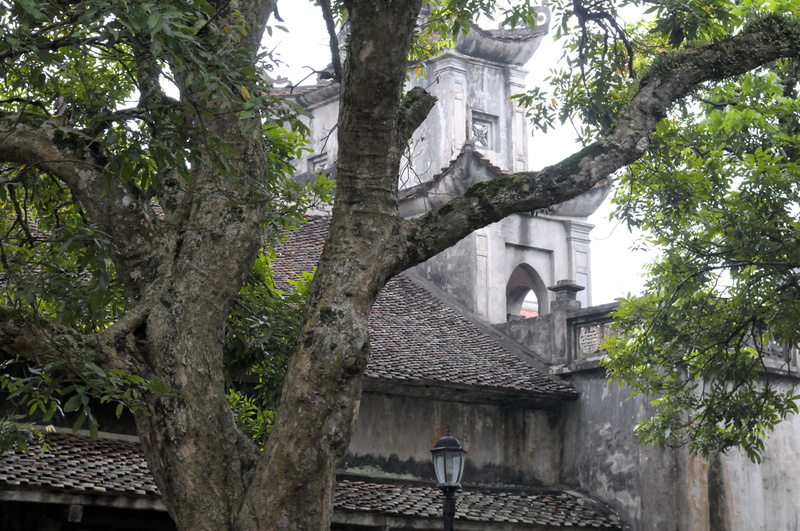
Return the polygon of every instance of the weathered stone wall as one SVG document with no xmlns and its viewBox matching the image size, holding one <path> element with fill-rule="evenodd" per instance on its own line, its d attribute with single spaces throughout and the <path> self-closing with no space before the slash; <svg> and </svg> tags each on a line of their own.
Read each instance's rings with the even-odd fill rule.
<svg viewBox="0 0 800 531">
<path fill-rule="evenodd" d="M 410 186 L 429 180 L 453 159 L 467 140 L 474 140 L 477 150 L 486 156 L 495 164 L 507 171 L 526 170 L 527 156 L 527 123 L 523 109 L 513 103 L 511 96 L 525 91 L 524 79 L 527 71 L 519 67 L 495 63 L 446 50 L 443 55 L 425 63 L 423 75 L 412 79 L 409 86 L 421 86 L 440 100 L 410 141 L 411 171 L 407 173 L 403 185 Z"/>
<path fill-rule="evenodd" d="M 739 450 L 705 459 L 690 456 L 686 448 L 668 449 L 639 445 L 633 433 L 634 426 L 645 418 L 650 407 L 647 400 L 641 397 L 629 400 L 627 390 L 606 382 L 604 370 L 581 371 L 566 377 L 582 394 L 580 401 L 565 405 L 563 412 L 565 425 L 561 482 L 607 503 L 636 531 L 686 530 L 739 531 L 800 529 L 800 487 L 796 479 L 800 476 L 800 420 L 797 416 L 788 419 L 769 437 L 763 463 L 754 465 Z"/>
<path fill-rule="evenodd" d="M 435 481 L 430 450 L 448 427 L 468 452 L 463 482 L 468 483 L 495 483 L 525 485 L 552 485 L 558 482 L 561 432 L 557 417 L 544 411 L 509 405 L 467 403 L 432 400 L 428 398 L 380 394 L 368 392 L 363 395 L 355 432 L 343 464 L 345 470 L 377 476 L 392 474 L 398 477 Z"/>
<path fill-rule="evenodd" d="M 592 226 L 575 219 L 548 216 L 512 215 L 471 235 L 456 245 L 415 268 L 417 272 L 454 297 L 468 309 L 493 324 L 506 322 L 507 308 L 506 285 L 516 267 L 524 263 L 537 272 L 545 287 L 553 285 L 559 280 L 582 278 L 585 286 L 590 287 L 588 232 Z M 540 314 L 548 314 L 553 296 L 544 287 L 538 295 Z M 579 294 L 587 301 L 589 288 Z"/>
<path fill-rule="evenodd" d="M 315 88 L 310 92 L 291 97 L 306 109 L 314 118 L 303 115 L 299 116 L 300 120 L 308 126 L 309 130 L 308 136 L 310 152 L 303 152 L 300 158 L 293 163 L 298 173 L 316 173 L 329 168 L 338 160 L 338 136 L 336 132 L 339 109 L 339 87 L 336 83 L 331 85 Z"/>
</svg>

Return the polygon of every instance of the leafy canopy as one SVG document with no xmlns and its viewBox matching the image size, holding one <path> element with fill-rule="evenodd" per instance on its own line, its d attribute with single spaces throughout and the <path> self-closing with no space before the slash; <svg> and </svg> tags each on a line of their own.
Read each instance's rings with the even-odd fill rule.
<svg viewBox="0 0 800 531">
<path fill-rule="evenodd" d="M 306 187 L 293 182 L 291 161 L 305 148 L 305 128 L 293 108 L 271 94 L 262 74 L 274 67 L 268 54 L 253 57 L 238 43 L 253 31 L 244 24 L 220 27 L 214 4 L 204 1 L 132 2 L 117 0 L 60 3 L 15 0 L 0 2 L 0 116 L 37 124 L 52 119 L 91 139 L 90 145 L 104 162 L 107 186 L 113 177 L 123 180 L 132 192 L 149 203 L 154 215 L 167 219 L 178 212 L 182 196 L 191 186 L 191 169 L 206 163 L 214 166 L 221 179 L 241 177 L 229 161 L 230 149 L 206 131 L 206 121 L 226 114 L 242 120 L 258 118 L 262 124 L 251 133 L 264 137 L 271 179 L 258 185 L 264 197 L 264 248 L 229 319 L 226 348 L 231 386 L 251 373 L 261 380 L 264 407 L 273 407 L 291 347 L 305 290 L 282 294 L 272 285 L 268 250 L 303 219 L 301 214 L 331 191 L 324 178 Z M 95 224 L 69 188 L 56 177 L 31 166 L 8 163 L 0 166 L 0 303 L 6 309 L 62 326 L 64 349 L 72 354 L 62 360 L 39 364 L 19 359 L 3 348 L 0 384 L 21 412 L 46 424 L 59 415 L 72 415 L 74 430 L 86 425 L 95 433 L 99 426 L 92 409 L 97 403 L 114 402 L 118 416 L 127 408 L 142 414 L 141 395 L 145 392 L 170 392 L 155 380 L 121 371 L 105 371 L 91 361 L 75 338 L 106 329 L 130 307 L 129 296 L 114 267 L 110 252 L 113 242 Z M 0 428 L 0 447 L 26 440 L 37 430 L 18 431 L 20 414 L 15 413 Z M 175 95 L 174 82 L 189 89 Z M 14 134 L 12 126 L 0 136 Z"/>
<path fill-rule="evenodd" d="M 800 219 L 800 181 L 797 83 L 798 63 L 785 61 L 704 90 L 658 127 L 652 151 L 623 174 L 617 200 L 618 214 L 631 225 L 647 230 L 647 244 L 662 249 L 659 259 L 651 266 L 644 296 L 625 298 L 616 314 L 619 333 L 609 344 L 608 369 L 639 392 L 657 396 L 658 414 L 638 427 L 643 440 L 669 445 L 689 441 L 692 449 L 703 454 L 739 446 L 754 460 L 759 460 L 767 433 L 789 414 L 797 412 L 797 394 L 781 373 L 794 370 L 791 352 L 800 341 L 797 323 L 800 316 Z"/>
<path fill-rule="evenodd" d="M 780 345 L 796 345 L 798 316 L 797 181 L 797 64 L 782 61 L 736 79 L 705 86 L 674 108 L 655 133 L 651 152 L 620 176 L 618 216 L 651 233 L 648 243 L 664 248 L 660 261 L 651 268 L 647 293 L 623 301 L 616 315 L 620 334 L 608 342 L 607 366 L 615 378 L 654 398 L 657 414 L 638 428 L 645 441 L 674 445 L 691 439 L 692 449 L 703 454 L 740 445 L 757 460 L 767 431 L 796 408 L 794 391 L 781 384 Z M 31 121 L 55 118 L 92 137 L 105 158 L 107 175 L 119 177 L 167 217 L 176 211 L 196 165 L 213 163 L 222 178 L 237 178 L 227 147 L 206 132 L 208 117 L 225 115 L 262 121 L 251 133 L 265 137 L 272 173 L 263 186 L 266 243 L 274 243 L 317 196 L 291 182 L 291 160 L 303 146 L 303 127 L 292 108 L 270 95 L 260 73 L 271 68 L 269 54 L 253 57 L 236 44 L 253 32 L 243 23 L 220 27 L 214 6 L 206 1 L 126 2 L 122 0 L 82 1 L 65 4 L 15 0 L 0 2 L 0 70 L 0 113 Z M 642 74 L 656 75 L 678 49 L 710 42 L 768 13 L 799 12 L 795 0 L 592 1 L 557 0 L 551 3 L 556 37 L 565 49 L 561 67 L 551 72 L 549 89 L 539 87 L 518 97 L 539 130 L 570 122 L 584 143 L 611 132 Z M 0 296 L 6 306 L 46 318 L 76 332 L 100 331 L 120 317 L 130 303 L 107 252 L 110 244 L 65 186 L 52 176 L 27 166 L 6 164 L 1 170 Z M 227 374 L 231 382 L 254 377 L 265 393 L 257 397 L 233 390 L 229 397 L 244 428 L 263 442 L 283 367 L 290 352 L 304 290 L 281 295 L 270 280 L 268 251 L 258 261 L 232 312 L 228 330 Z M 6 359 L 1 384 L 31 413 L 80 412 L 76 427 L 86 420 L 95 428 L 90 396 L 136 409 L 139 393 L 160 386 L 137 375 L 106 373 L 80 357 L 80 345 L 72 345 L 71 370 Z M 485 0 L 436 0 L 411 56 L 422 59 L 465 30 L 476 16 L 494 17 L 508 26 L 536 24 L 537 10 L 529 0 L 500 5 Z M 646 18 L 627 27 L 620 16 L 632 11 Z M 164 88 L 170 80 L 187 89 L 174 98 Z M 346 21 L 342 2 L 332 2 L 333 12 Z"/>
<path fill-rule="evenodd" d="M 646 234 L 644 245 L 660 250 L 660 258 L 649 267 L 644 294 L 623 298 L 615 314 L 617 335 L 607 340 L 605 365 L 613 379 L 652 400 L 654 414 L 636 429 L 642 441 L 663 445 L 689 444 L 691 451 L 705 455 L 739 446 L 755 462 L 760 459 L 768 432 L 797 409 L 798 396 L 787 374 L 795 369 L 791 352 L 800 342 L 797 324 L 800 313 L 799 179 L 798 62 L 780 61 L 734 79 L 704 85 L 674 107 L 658 126 L 648 153 L 618 176 L 615 216 Z M 697 44 L 711 43 L 771 13 L 800 13 L 796 1 L 711 1 L 677 2 L 555 2 L 556 38 L 563 43 L 562 67 L 551 71 L 549 88 L 538 87 L 519 97 L 538 131 L 545 132 L 559 123 L 573 125 L 579 140 L 587 144 L 611 131 L 636 88 L 636 79 L 670 67 L 674 51 Z M 632 10 L 645 18 L 623 28 L 617 17 Z"/>
</svg>

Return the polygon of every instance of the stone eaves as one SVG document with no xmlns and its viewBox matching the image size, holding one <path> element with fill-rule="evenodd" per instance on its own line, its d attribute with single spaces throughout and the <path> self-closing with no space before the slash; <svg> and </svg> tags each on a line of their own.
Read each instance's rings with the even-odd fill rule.
<svg viewBox="0 0 800 531">
<path fill-rule="evenodd" d="M 471 186 L 479 182 L 489 181 L 506 174 L 501 168 L 495 165 L 487 158 L 476 150 L 473 141 L 468 141 L 463 145 L 460 154 L 430 180 L 402 190 L 398 193 L 399 213 L 404 217 L 409 218 L 419 216 L 429 211 L 439 207 L 460 196 Z"/>
<path fill-rule="evenodd" d="M 551 14 L 546 5 L 536 8 L 538 21 L 535 28 L 523 27 L 512 29 L 485 30 L 470 22 L 470 31 L 461 33 L 456 42 L 455 51 L 468 56 L 482 59 L 503 65 L 523 66 L 528 62 L 538 48 L 544 36 L 548 33 Z"/>
</svg>

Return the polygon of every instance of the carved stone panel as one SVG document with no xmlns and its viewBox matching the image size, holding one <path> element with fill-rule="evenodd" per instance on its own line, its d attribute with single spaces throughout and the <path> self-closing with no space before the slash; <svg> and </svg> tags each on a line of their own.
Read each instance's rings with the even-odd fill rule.
<svg viewBox="0 0 800 531">
<path fill-rule="evenodd" d="M 477 150 L 499 151 L 498 138 L 498 120 L 496 116 L 474 111 L 472 115 L 472 127 L 471 134 Z"/>
<path fill-rule="evenodd" d="M 587 357 L 599 351 L 602 338 L 602 333 L 599 325 L 588 325 L 580 328 L 578 340 L 578 346 L 581 357 Z"/>
</svg>

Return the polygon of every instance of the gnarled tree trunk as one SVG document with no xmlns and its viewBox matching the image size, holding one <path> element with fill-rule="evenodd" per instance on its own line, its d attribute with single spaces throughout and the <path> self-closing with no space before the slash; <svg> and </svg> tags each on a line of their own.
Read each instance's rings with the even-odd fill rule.
<svg viewBox="0 0 800 531">
<path fill-rule="evenodd" d="M 396 192 L 405 127 L 400 112 L 407 54 L 421 1 L 375 2 L 371 0 L 346 1 L 352 30 L 343 75 L 338 133 L 339 144 L 337 184 L 332 221 L 322 257 L 316 271 L 297 348 L 289 368 L 276 423 L 248 494 L 246 510 L 255 514 L 261 529 L 328 529 L 331 515 L 336 465 L 344 455 L 352 435 L 360 399 L 363 375 L 369 355 L 368 315 L 375 299 L 388 278 L 396 273 L 400 255 Z M 298 508 L 297 499 L 310 502 Z M 269 488 L 277 482 L 284 488 Z"/>
</svg>

